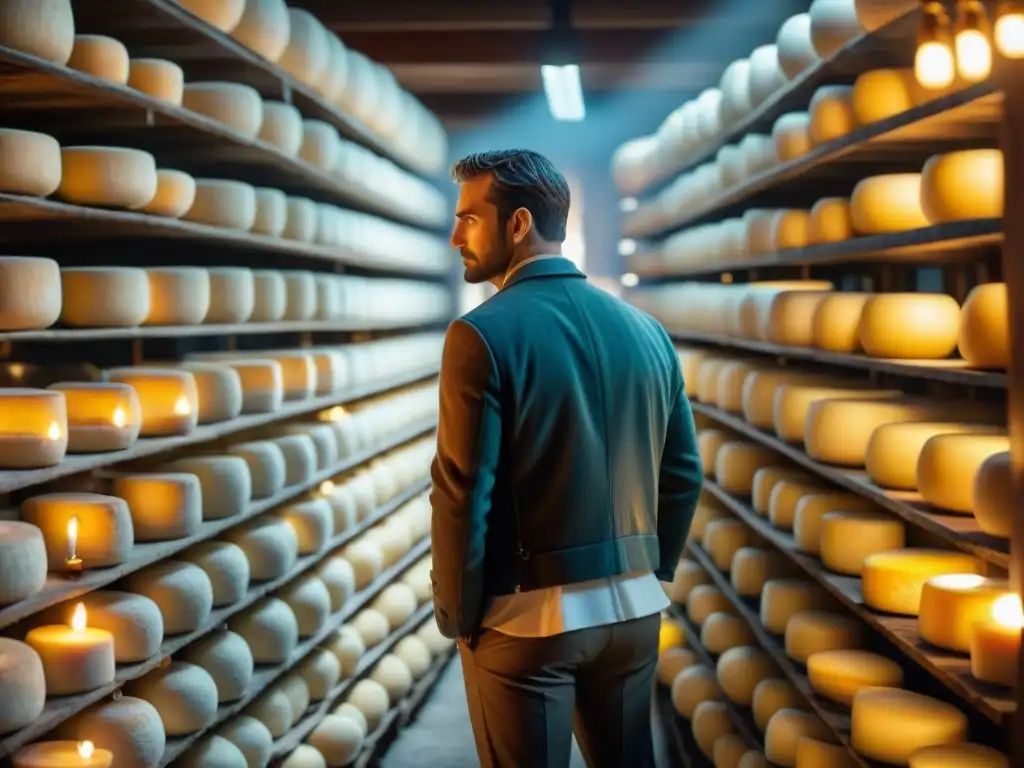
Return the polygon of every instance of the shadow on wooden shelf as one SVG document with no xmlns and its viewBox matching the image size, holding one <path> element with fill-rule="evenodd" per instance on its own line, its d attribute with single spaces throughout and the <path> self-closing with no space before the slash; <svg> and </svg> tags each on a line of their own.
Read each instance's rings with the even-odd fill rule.
<svg viewBox="0 0 1024 768">
<path fill-rule="evenodd" d="M 906 521 L 932 533 L 960 549 L 988 562 L 1005 569 L 1009 567 L 1009 542 L 982 533 L 973 516 L 951 514 L 925 504 L 918 493 L 902 491 L 888 491 L 872 483 L 864 472 L 838 468 L 815 461 L 799 448 L 785 443 L 772 434 L 753 427 L 740 418 L 704 404 L 691 402 L 693 411 L 711 418 L 723 426 L 772 450 L 804 469 L 847 490 L 867 498 Z"/>
<path fill-rule="evenodd" d="M 674 340 L 686 344 L 693 343 L 751 352 L 778 357 L 802 360 L 815 364 L 853 368 L 910 378 L 1005 390 L 1009 382 L 1006 372 L 975 369 L 962 359 L 916 361 L 872 358 L 862 354 L 843 354 L 805 347 L 782 346 L 768 342 L 743 338 L 685 331 L 676 331 L 671 334 Z"/>
</svg>

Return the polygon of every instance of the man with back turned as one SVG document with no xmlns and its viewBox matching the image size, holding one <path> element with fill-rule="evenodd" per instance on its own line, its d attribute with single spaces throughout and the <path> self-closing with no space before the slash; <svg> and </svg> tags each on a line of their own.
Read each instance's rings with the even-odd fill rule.
<svg viewBox="0 0 1024 768">
<path fill-rule="evenodd" d="M 590 768 L 647 768 L 654 764 L 649 703 L 657 655 L 661 611 L 669 605 L 658 579 L 671 582 L 701 490 L 702 473 L 693 420 L 674 347 L 664 329 L 649 316 L 590 284 L 572 262 L 560 255 L 570 201 L 568 183 L 546 158 L 525 149 L 474 154 L 455 165 L 452 176 L 461 186 L 451 244 L 461 252 L 467 283 L 492 282 L 499 292 L 448 327 L 442 357 L 437 452 L 432 468 L 432 572 L 435 618 L 442 633 L 458 640 L 477 751 L 484 768 L 566 768 L 573 729 Z"/>
</svg>

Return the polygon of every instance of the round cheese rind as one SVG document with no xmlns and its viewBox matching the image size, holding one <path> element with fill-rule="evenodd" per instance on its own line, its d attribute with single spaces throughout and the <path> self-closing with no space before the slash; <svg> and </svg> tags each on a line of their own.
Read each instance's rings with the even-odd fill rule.
<svg viewBox="0 0 1024 768">
<path fill-rule="evenodd" d="M 732 649 L 743 646 L 752 646 L 756 644 L 756 638 L 746 621 L 739 617 L 723 612 L 710 614 L 701 626 L 700 642 L 710 654 L 723 654 Z"/>
<path fill-rule="evenodd" d="M 364 609 L 355 616 L 351 625 L 359 634 L 366 648 L 371 649 L 385 640 L 390 631 L 390 626 L 385 616 L 377 610 L 371 609 Z"/>
<path fill-rule="evenodd" d="M 853 697 L 851 718 L 851 741 L 856 752 L 866 758 L 898 765 L 907 765 L 910 757 L 914 752 L 925 747 L 966 742 L 968 732 L 968 721 L 964 714 L 954 706 L 930 697 L 893 687 L 865 689 Z"/>
<path fill-rule="evenodd" d="M 198 418 L 201 425 L 234 419 L 241 414 L 243 405 L 243 393 L 241 379 L 237 371 L 228 365 L 216 363 L 203 363 L 188 362 L 180 364 L 179 368 L 192 374 L 196 382 L 198 402 Z"/>
<path fill-rule="evenodd" d="M 129 56 L 124 44 L 112 37 L 88 34 L 75 36 L 74 45 L 66 66 L 96 78 L 124 86 L 128 82 L 129 68 Z"/>
<path fill-rule="evenodd" d="M 681 559 L 675 568 L 673 580 L 667 590 L 670 600 L 679 605 L 685 605 L 690 591 L 698 585 L 710 583 L 710 578 L 700 565 L 690 560 Z"/>
<path fill-rule="evenodd" d="M 849 201 L 844 198 L 831 197 L 819 199 L 810 209 L 810 215 L 808 237 L 812 244 L 820 244 L 830 242 L 840 242 L 853 238 L 855 234 L 854 225 Z M 846 292 L 834 294 L 831 298 L 855 295 Z"/>
<path fill-rule="evenodd" d="M 918 490 L 925 501 L 942 509 L 961 514 L 972 514 L 975 476 L 982 463 L 992 455 L 1010 450 L 1009 437 L 1005 434 L 942 434 L 933 436 L 925 442 L 918 459 L 916 474 Z"/>
<path fill-rule="evenodd" d="M 179 4 L 208 24 L 223 32 L 229 32 L 239 23 L 247 0 L 178 0 Z"/>
<path fill-rule="evenodd" d="M 256 188 L 256 216 L 250 232 L 278 238 L 283 232 L 287 223 L 287 196 L 279 190 L 270 188 Z"/>
<path fill-rule="evenodd" d="M 61 148 L 56 139 L 44 133 L 6 128 L 0 128 L 0 192 L 42 197 L 46 197 L 54 193 L 61 184 L 62 172 Z M 7 5 L 0 12 L 7 10 Z"/>
<path fill-rule="evenodd" d="M 286 48 L 291 32 L 290 18 L 285 0 L 246 0 L 242 14 L 237 23 L 229 32 L 232 37 L 273 63 L 278 61 Z"/>
<path fill-rule="evenodd" d="M 287 288 L 283 274 L 275 270 L 253 270 L 254 280 L 254 309 L 250 318 L 250 322 L 277 322 L 284 317 L 287 305 Z"/>
<path fill-rule="evenodd" d="M 253 273 L 248 268 L 232 267 L 218 267 L 206 269 L 209 276 L 211 299 L 209 309 L 202 322 L 232 324 L 246 322 L 253 312 L 255 301 L 255 293 Z"/>
<path fill-rule="evenodd" d="M 752 491 L 754 473 L 763 466 L 778 461 L 777 454 L 766 447 L 751 443 L 730 440 L 720 447 L 715 456 L 715 475 L 718 485 L 727 493 L 739 496 L 749 496 Z"/>
<path fill-rule="evenodd" d="M 756 537 L 753 531 L 743 522 L 737 519 L 724 518 L 710 522 L 705 529 L 702 541 L 703 548 L 707 551 L 715 565 L 720 570 L 726 572 L 730 570 L 734 555 L 739 549 L 756 544 Z"/>
<path fill-rule="evenodd" d="M 866 642 L 866 634 L 864 626 L 857 620 L 852 617 L 839 614 L 820 611 L 807 611 L 794 614 L 787 624 L 785 634 L 785 650 L 788 657 L 805 664 L 812 655 L 823 652 L 838 650 L 858 649 Z"/>
<path fill-rule="evenodd" d="M 61 152 L 61 180 L 57 193 L 63 200 L 77 205 L 118 208 L 139 208 L 152 200 L 157 190 L 157 172 L 155 158 L 150 153 L 139 150 L 113 147 L 84 146 L 80 147 L 62 147 Z"/>
<path fill-rule="evenodd" d="M 319 120 L 303 120 L 302 139 L 299 155 L 303 160 L 324 170 L 332 170 L 337 162 L 338 155 L 341 150 L 341 142 L 337 130 L 329 123 Z"/>
<path fill-rule="evenodd" d="M 220 736 L 215 734 L 206 738 L 190 750 L 179 760 L 183 768 L 249 768 L 244 754 L 235 744 Z"/>
<path fill-rule="evenodd" d="M 776 40 L 780 67 L 785 75 L 790 79 L 796 78 L 800 73 L 818 62 L 820 58 L 814 46 L 811 36 L 811 19 L 809 13 L 801 13 L 790 17 L 780 26 Z"/>
<path fill-rule="evenodd" d="M 250 647 L 255 663 L 260 664 L 279 664 L 288 660 L 298 644 L 298 625 L 294 614 L 284 601 L 271 597 L 263 600 L 242 614 L 234 616 L 229 622 L 231 630 L 241 635 Z"/>
<path fill-rule="evenodd" d="M 66 65 L 73 49 L 75 26 L 71 0 L 7 0 L 0 8 L 0 45 L 47 60 L 59 66 Z"/>
<path fill-rule="evenodd" d="M 134 542 L 133 528 L 128 505 L 120 498 L 92 493 L 49 493 L 30 497 L 21 503 L 20 513 L 22 521 L 40 528 L 45 542 L 50 571 L 64 571 L 66 567 L 68 524 L 74 516 L 80 521 L 76 553 L 88 567 L 107 567 L 122 564 L 129 558 Z"/>
<path fill-rule="evenodd" d="M 166 745 L 164 727 L 157 709 L 150 702 L 131 696 L 122 696 L 90 708 L 72 721 L 71 726 L 77 739 L 91 741 L 96 748 L 106 750 L 117 756 L 118 763 L 135 768 L 158 765 Z"/>
<path fill-rule="evenodd" d="M 831 741 L 835 739 L 831 730 L 817 715 L 796 709 L 781 709 L 774 714 L 769 722 L 765 731 L 765 756 L 773 764 L 790 768 L 795 768 L 796 762 L 797 745 L 802 738 L 809 737 L 824 741 Z"/>
<path fill-rule="evenodd" d="M 858 126 L 857 119 L 852 106 L 852 87 L 837 85 L 835 86 L 822 86 L 815 91 L 808 108 L 810 118 L 809 133 L 812 142 L 817 146 L 836 140 L 849 134 Z M 830 0 L 834 2 L 845 2 L 848 0 Z"/>
<path fill-rule="evenodd" d="M 295 503 L 276 513 L 296 531 L 299 554 L 303 556 L 320 552 L 327 546 L 334 532 L 333 525 L 333 512 L 328 502 L 321 498 Z"/>
<path fill-rule="evenodd" d="M 798 740 L 795 756 L 795 768 L 857 768 L 859 764 L 848 748 L 843 745 L 830 744 L 804 735 Z"/>
<path fill-rule="evenodd" d="M 659 655 L 656 668 L 656 677 L 659 684 L 668 687 L 672 685 L 676 676 L 685 669 L 699 663 L 699 660 L 694 652 L 688 649 L 677 647 L 663 650 Z"/>
<path fill-rule="evenodd" d="M 734 734 L 735 729 L 729 716 L 727 705 L 719 701 L 704 701 L 697 705 L 691 718 L 691 726 L 695 742 L 702 753 L 708 757 L 713 757 L 714 743 L 722 736 Z"/>
<path fill-rule="evenodd" d="M 387 691 L 391 702 L 395 704 L 411 690 L 413 682 L 412 674 L 402 661 L 392 654 L 386 654 L 374 667 L 369 678 L 378 682 L 384 686 Z"/>
<path fill-rule="evenodd" d="M 762 594 L 760 613 L 761 622 L 768 631 L 778 635 L 784 635 L 790 619 L 796 614 L 809 610 L 822 610 L 829 607 L 830 601 L 828 594 L 818 585 L 796 579 L 776 579 L 766 582 Z"/>
<path fill-rule="evenodd" d="M 738 550 L 733 557 L 730 576 L 732 585 L 738 594 L 745 597 L 760 597 L 765 583 L 771 580 L 788 576 L 794 573 L 793 564 L 780 552 L 773 549 L 761 549 L 753 547 L 745 547 Z"/>
<path fill-rule="evenodd" d="M 957 151 L 931 157 L 922 168 L 921 191 L 921 207 L 930 223 L 937 224 L 954 221 L 987 218 L 999 218 L 1003 217 L 1004 195 L 1004 161 L 1002 151 L 998 149 L 974 149 Z"/>
<path fill-rule="evenodd" d="M 0 330 L 7 331 L 32 330 L 47 328 L 57 320 L 61 313 L 62 306 L 61 289 L 61 272 L 56 262 L 48 258 L 12 256 L 0 256 Z"/>
<path fill-rule="evenodd" d="M 144 322 L 145 325 L 194 325 L 202 323 L 209 311 L 211 298 L 210 277 L 207 270 L 193 267 L 168 267 L 164 268 L 148 268 L 146 272 L 149 285 L 149 311 Z"/>
<path fill-rule="evenodd" d="M 713 613 L 722 612 L 733 613 L 734 609 L 727 597 L 714 584 L 698 585 L 691 590 L 687 603 L 687 616 L 696 624 L 701 625 Z"/>
<path fill-rule="evenodd" d="M 380 722 L 387 713 L 390 707 L 390 699 L 384 686 L 375 680 L 364 679 L 357 682 L 346 701 L 354 706 L 363 714 L 370 732 L 376 729 Z"/>
<path fill-rule="evenodd" d="M 157 188 L 154 197 L 147 203 L 137 209 L 146 213 L 177 219 L 185 215 L 195 202 L 196 182 L 192 176 L 181 171 L 165 169 L 157 169 Z"/>
<path fill-rule="evenodd" d="M 787 680 L 776 678 L 770 678 L 760 681 L 754 691 L 751 708 L 755 725 L 760 731 L 765 731 L 773 716 L 779 711 L 785 709 L 801 710 L 806 705 L 806 701 L 795 687 Z"/>
<path fill-rule="evenodd" d="M 131 58 L 129 62 L 127 82 L 128 86 L 155 99 L 167 102 L 176 107 L 181 107 L 184 93 L 184 72 L 178 64 L 168 60 L 152 58 Z"/>
<path fill-rule="evenodd" d="M 865 455 L 865 468 L 870 479 L 882 488 L 912 491 L 917 491 L 917 465 L 924 446 L 932 437 L 944 434 L 998 434 L 1002 431 L 995 427 L 949 422 L 897 422 L 876 427 L 871 433 Z"/>
<path fill-rule="evenodd" d="M 184 220 L 216 227 L 249 231 L 255 223 L 257 206 L 255 188 L 251 185 L 237 181 L 213 179 L 196 179 L 196 190 L 193 204 L 183 216 Z"/>
<path fill-rule="evenodd" d="M 317 309 L 316 300 L 317 296 L 316 283 L 313 273 L 301 270 L 286 270 L 281 272 L 285 282 L 286 292 L 286 308 L 284 319 L 291 321 L 309 321 L 315 317 Z"/>
<path fill-rule="evenodd" d="M 865 605 L 876 610 L 900 615 L 917 616 L 919 612 L 921 593 L 924 583 L 933 577 L 948 574 L 982 574 L 983 564 L 972 556 L 959 552 L 918 548 L 909 548 L 874 554 L 865 559 L 862 570 L 862 588 Z"/>
<path fill-rule="evenodd" d="M 872 32 L 878 30 L 896 19 L 917 8 L 919 4 L 917 0 L 855 0 L 854 4 L 859 24 L 865 31 Z"/>
<path fill-rule="evenodd" d="M 787 79 L 779 64 L 778 48 L 775 44 L 761 45 L 750 54 L 750 82 L 751 102 L 753 107 L 759 106 L 773 95 L 786 84 Z"/>
<path fill-rule="evenodd" d="M 128 577 L 124 585 L 127 590 L 147 597 L 157 605 L 163 618 L 165 635 L 173 635 L 193 632 L 204 624 L 213 609 L 213 590 L 211 581 L 203 569 L 189 562 L 166 560 L 150 566 Z"/>
<path fill-rule="evenodd" d="M 230 454 L 238 456 L 245 460 L 249 468 L 251 480 L 251 494 L 253 499 L 264 499 L 275 495 L 285 488 L 286 466 L 284 456 L 279 446 L 270 441 L 255 441 L 232 446 L 227 450 Z"/>
<path fill-rule="evenodd" d="M 286 522 L 275 517 L 258 519 L 246 525 L 230 530 L 224 534 L 225 539 L 236 544 L 243 550 L 249 563 L 251 579 L 255 581 L 268 581 L 282 577 L 291 570 L 297 559 L 297 537 L 295 531 Z"/>
<path fill-rule="evenodd" d="M 900 390 L 880 390 L 858 385 L 854 381 L 845 387 L 837 383 L 815 384 L 785 384 L 776 388 L 773 404 L 773 419 L 776 436 L 789 443 L 802 443 L 805 435 L 808 413 L 812 404 L 820 400 L 841 398 L 846 399 L 893 399 L 904 395 Z"/>
<path fill-rule="evenodd" d="M 929 99 L 928 92 L 919 85 L 912 69 L 875 69 L 859 74 L 853 86 L 852 101 L 853 111 L 861 124 L 866 125 L 884 120 L 906 112 Z"/>
<path fill-rule="evenodd" d="M 275 739 L 279 739 L 288 732 L 292 724 L 297 718 L 292 711 L 291 703 L 285 692 L 278 687 L 274 687 L 261 696 L 254 704 L 247 708 L 246 713 L 264 724 Z"/>
<path fill-rule="evenodd" d="M 330 63 L 330 44 L 327 31 L 314 15 L 305 10 L 294 8 L 288 8 L 290 31 L 289 39 L 277 63 L 299 82 L 315 88 L 320 81 Z"/>
<path fill-rule="evenodd" d="M 850 201 L 852 222 L 857 233 L 863 235 L 875 235 L 928 227 L 929 223 L 921 205 L 922 176 L 916 172 L 875 176 L 864 179 L 855 186 Z"/>
<path fill-rule="evenodd" d="M 325 625 L 331 609 L 331 596 L 325 584 L 313 574 L 302 578 L 279 591 L 278 596 L 287 603 L 295 615 L 298 625 L 300 638 L 312 637 L 318 633 Z"/>
<path fill-rule="evenodd" d="M 251 498 L 251 479 L 247 463 L 241 457 L 230 455 L 207 455 L 175 460 L 167 466 L 170 471 L 195 475 L 198 479 L 202 490 L 202 507 L 204 520 L 218 520 L 242 514 L 246 509 Z"/>
<path fill-rule="evenodd" d="M 25 599 L 39 592 L 45 585 L 47 574 L 47 561 L 46 548 L 42 531 L 37 527 L 28 523 L 17 521 L 0 521 L 0 605 L 9 605 Z"/>
<path fill-rule="evenodd" d="M 778 118 L 773 125 L 771 134 L 780 163 L 785 163 L 807 154 L 813 147 L 810 135 L 810 116 L 807 112 L 786 113 Z"/>
<path fill-rule="evenodd" d="M 198 477 L 187 473 L 172 473 L 150 474 L 128 474 L 114 478 L 112 494 L 126 500 L 131 512 L 135 541 L 162 541 L 185 538 L 198 532 L 202 519 L 201 487 Z"/>
<path fill-rule="evenodd" d="M 918 631 L 922 639 L 935 647 L 969 655 L 971 648 L 971 637 L 975 624 L 991 618 L 994 603 L 1009 592 L 1009 583 L 1004 579 L 989 579 L 971 574 L 952 574 L 931 578 L 922 586 L 918 623 Z"/>
<path fill-rule="evenodd" d="M 311 701 L 315 702 L 322 701 L 328 697 L 341 678 L 341 664 L 337 657 L 329 650 L 318 649 L 305 658 L 299 667 L 299 672 L 306 684 Z"/>
<path fill-rule="evenodd" d="M 698 664 L 687 668 L 678 673 L 673 681 L 671 689 L 671 696 L 674 708 L 681 718 L 691 720 L 698 705 L 705 701 L 719 700 L 722 694 L 717 681 L 716 672 L 709 668 Z"/>
<path fill-rule="evenodd" d="M 947 744 L 924 747 L 910 754 L 907 761 L 908 768 L 957 768 L 962 765 L 971 768 L 1010 768 L 1009 759 L 999 751 L 985 745 L 967 743 Z"/>
<path fill-rule="evenodd" d="M 12 733 L 31 724 L 43 713 L 46 697 L 46 686 L 42 662 L 38 654 L 31 646 L 14 639 L 0 638 L 0 734 Z"/>
<path fill-rule="evenodd" d="M 318 223 L 318 211 L 316 203 L 306 198 L 288 196 L 287 201 L 288 210 L 286 227 L 282 234 L 284 238 L 301 242 L 312 242 L 316 236 Z"/>
<path fill-rule="evenodd" d="M 813 0 L 809 11 L 811 40 L 816 53 L 823 59 L 830 59 L 849 42 L 863 33 L 858 18 L 854 0 Z"/>
<path fill-rule="evenodd" d="M 961 309 L 957 346 L 961 357 L 971 365 L 980 368 L 1006 369 L 1009 364 L 1009 311 L 1006 283 L 986 283 L 974 287 L 968 294 Z"/>
<path fill-rule="evenodd" d="M 770 495 L 768 517 L 773 527 L 785 531 L 790 531 L 794 528 L 796 508 L 802 498 L 807 495 L 819 492 L 823 487 L 819 479 L 814 477 L 798 475 L 781 478 L 774 486 Z"/>
<path fill-rule="evenodd" d="M 249 766 L 263 766 L 269 763 L 273 747 L 273 738 L 267 728 L 260 721 L 248 716 L 242 715 L 236 717 L 218 731 L 219 735 L 235 744 L 244 755 Z"/>
<path fill-rule="evenodd" d="M 841 492 L 822 491 L 803 495 L 797 502 L 794 510 L 793 527 L 795 545 L 798 550 L 810 554 L 819 554 L 821 547 L 821 537 L 822 521 L 827 514 L 838 511 L 867 512 L 876 511 L 877 507 L 872 501 L 856 494 Z"/>
<path fill-rule="evenodd" d="M 259 133 L 263 120 L 263 103 L 258 91 L 249 86 L 237 83 L 223 82 L 189 82 L 184 87 L 182 105 L 185 109 L 201 114 L 247 138 L 255 138 Z"/>
<path fill-rule="evenodd" d="M 960 306 L 954 298 L 946 294 L 908 293 L 887 293 L 873 295 L 864 305 L 859 328 L 859 341 L 866 354 L 873 357 L 903 359 L 942 359 L 948 357 L 956 348 L 960 322 Z"/>
<path fill-rule="evenodd" d="M 188 735 L 211 725 L 216 720 L 217 704 L 217 688 L 211 676 L 199 666 L 176 661 L 165 667 L 160 667 L 128 685 L 127 689 L 131 695 L 148 701 L 157 711 L 163 724 L 166 735 L 171 737 Z"/>
<path fill-rule="evenodd" d="M 248 561 L 243 550 L 232 542 L 208 541 L 196 544 L 184 553 L 181 558 L 198 566 L 207 574 L 213 588 L 213 606 L 218 608 L 236 603 L 244 597 L 251 581 Z"/>
<path fill-rule="evenodd" d="M 303 140 L 303 125 L 301 113 L 293 106 L 284 102 L 266 101 L 263 104 L 263 119 L 259 133 L 257 138 L 274 146 L 286 155 L 293 157 L 298 156 Z"/>
<path fill-rule="evenodd" d="M 217 689 L 219 704 L 236 701 L 246 695 L 254 672 L 254 661 L 249 647 L 243 637 L 231 631 L 225 631 L 208 635 L 189 645 L 182 654 L 183 660 L 201 667 L 207 671 L 213 679 Z"/>
<path fill-rule="evenodd" d="M 762 680 L 771 678 L 778 673 L 778 669 L 769 654 L 757 646 L 740 646 L 729 650 L 722 654 L 717 663 L 717 677 L 722 690 L 729 699 L 740 706 L 749 707 L 752 702 L 754 689 Z"/>
<path fill-rule="evenodd" d="M 992 455 L 983 461 L 974 475 L 972 508 L 980 529 L 986 534 L 1004 539 L 1011 538 L 1013 525 L 1014 507 L 1012 488 L 1012 468 L 1010 451 L 1004 451 Z"/>
</svg>

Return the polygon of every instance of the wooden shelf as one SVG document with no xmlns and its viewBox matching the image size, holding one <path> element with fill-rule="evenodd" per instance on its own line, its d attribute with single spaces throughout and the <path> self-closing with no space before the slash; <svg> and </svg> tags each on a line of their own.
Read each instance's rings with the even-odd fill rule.
<svg viewBox="0 0 1024 768">
<path fill-rule="evenodd" d="M 287 402 L 277 411 L 241 416 L 232 420 L 201 426 L 187 435 L 173 437 L 140 439 L 131 447 L 125 450 L 105 453 L 68 455 L 61 463 L 53 467 L 30 470 L 0 470 L 0 494 L 49 482 L 68 476 L 219 439 L 245 431 L 374 396 L 410 385 L 436 375 L 438 366 L 430 366 L 369 384 L 364 384 L 327 396 Z"/>
<path fill-rule="evenodd" d="M 6 127 L 36 130 L 55 136 L 62 145 L 124 146 L 153 152 L 160 167 L 171 167 L 203 177 L 226 178 L 279 188 L 292 194 L 309 195 L 317 200 L 370 213 L 415 226 L 435 230 L 446 224 L 446 217 L 431 216 L 399 196 L 394 198 L 368 188 L 344 183 L 325 170 L 298 157 L 288 156 L 276 147 L 258 139 L 244 137 L 227 126 L 201 114 L 156 99 L 127 86 L 121 86 L 0 45 L 0 96 L 4 101 Z"/>
<path fill-rule="evenodd" d="M 301 641 L 288 661 L 279 665 L 258 665 L 247 693 L 240 700 L 219 706 L 215 721 L 205 728 L 188 736 L 168 738 L 160 768 L 170 765 L 208 733 L 243 710 L 275 681 L 291 669 L 328 639 L 334 631 L 365 607 L 399 576 L 430 550 L 429 537 L 417 542 L 408 553 L 394 565 L 384 571 L 368 586 L 349 599 L 341 610 L 328 619 L 324 627 L 313 636 Z"/>
<path fill-rule="evenodd" d="M 888 491 L 873 484 L 863 471 L 846 470 L 823 464 L 812 459 L 801 449 L 787 444 L 771 434 L 753 427 L 740 418 L 704 404 L 692 402 L 691 406 L 694 412 L 710 417 L 723 426 L 772 450 L 805 470 L 847 490 L 867 498 L 895 515 L 941 538 L 960 549 L 1004 569 L 1009 567 L 1009 550 L 1007 541 L 986 535 L 979 528 L 973 516 L 957 515 L 926 505 L 917 492 Z"/>
<path fill-rule="evenodd" d="M 306 492 L 316 488 L 323 482 L 357 467 L 383 453 L 424 435 L 436 427 L 436 418 L 410 426 L 378 445 L 317 474 L 309 481 L 288 487 L 273 496 L 251 502 L 243 513 L 234 517 L 201 522 L 198 532 L 185 538 L 170 541 L 139 543 L 135 544 L 127 561 L 111 568 L 87 570 L 77 577 L 50 573 L 42 590 L 28 598 L 0 609 L 0 629 L 8 627 L 42 610 L 107 586 L 151 564 L 172 556 L 198 543 L 214 538 L 224 532 L 292 500 Z"/>
<path fill-rule="evenodd" d="M 418 262 L 414 260 L 388 261 L 340 246 L 325 246 L 130 211 L 85 207 L 48 199 L 0 193 L 0 223 L 3 227 L 0 245 L 40 248 L 40 243 L 88 243 L 95 246 L 95 239 L 124 242 L 134 240 L 169 240 L 206 246 L 217 250 L 261 252 L 282 257 L 294 257 L 398 274 L 423 275 L 445 275 L 454 264 L 454 255 L 444 263 Z"/>
<path fill-rule="evenodd" d="M 831 574 L 818 559 L 799 552 L 792 535 L 775 529 L 744 502 L 726 493 L 714 482 L 705 480 L 705 488 L 746 524 L 771 543 L 873 630 L 887 639 L 892 645 L 927 671 L 938 681 L 963 699 L 984 716 L 998 725 L 1008 725 L 1016 706 L 1014 692 L 977 682 L 970 673 L 970 657 L 933 647 L 922 641 L 918 633 L 916 617 L 905 617 L 877 613 L 864 604 L 860 578 Z"/>
<path fill-rule="evenodd" d="M 30 725 L 0 740 L 0 760 L 47 733 L 91 705 L 107 697 L 130 681 L 134 680 L 159 667 L 161 663 L 205 635 L 217 630 L 231 618 L 264 597 L 275 592 L 324 560 L 326 554 L 347 544 L 386 518 L 407 502 L 430 486 L 425 478 L 380 507 L 369 517 L 354 527 L 335 536 L 322 552 L 300 557 L 288 574 L 270 581 L 251 584 L 246 594 L 239 601 L 213 611 L 203 626 L 193 632 L 166 638 L 157 654 L 144 662 L 118 666 L 114 682 L 88 693 L 48 699 L 43 713 Z"/>
<path fill-rule="evenodd" d="M 232 81 L 246 84 L 258 90 L 264 97 L 282 100 L 296 106 L 305 118 L 323 120 L 335 126 L 343 137 L 357 142 L 416 173 L 434 175 L 439 169 L 429 167 L 413 152 L 401 149 L 376 134 L 358 120 L 331 105 L 312 89 L 298 82 L 281 68 L 213 27 L 170 0 L 73 0 L 77 34 L 89 33 L 110 35 L 125 44 L 133 57 L 151 57 L 172 60 L 184 69 L 187 81 Z"/>
<path fill-rule="evenodd" d="M 990 84 L 982 83 L 936 99 L 884 120 L 858 128 L 846 135 L 817 147 L 807 154 L 760 173 L 710 200 L 702 208 L 681 210 L 673 223 L 661 230 L 648 232 L 630 228 L 631 218 L 645 215 L 644 205 L 623 220 L 623 231 L 630 236 L 658 239 L 676 231 L 710 221 L 741 214 L 744 209 L 762 207 L 809 207 L 817 199 L 828 196 L 849 196 L 859 179 L 883 173 L 919 172 L 930 156 L 959 149 L 995 146 L 1003 98 Z M 806 189 L 808 182 L 814 182 L 810 191 Z M 645 205 L 658 205 L 653 201 Z"/>
<path fill-rule="evenodd" d="M 700 752 L 696 745 L 689 722 L 679 716 L 673 705 L 669 689 L 656 684 L 652 692 L 652 711 L 656 713 L 668 735 L 667 739 L 672 766 L 682 766 L 686 768 L 714 768 L 713 763 Z"/>
<path fill-rule="evenodd" d="M 675 267 L 665 261 L 660 253 L 642 253 L 627 259 L 628 269 L 643 279 L 654 282 L 720 275 L 726 273 L 782 267 L 809 266 L 828 266 L 883 262 L 912 265 L 965 262 L 975 260 L 1002 244 L 1002 219 L 975 219 L 940 224 L 913 230 L 853 238 L 848 240 L 779 251 L 746 261 L 723 261 L 712 264 Z"/>
<path fill-rule="evenodd" d="M 774 357 L 802 360 L 810 363 L 870 371 L 909 378 L 1004 390 L 1008 383 L 1007 373 L 1001 371 L 993 371 L 971 368 L 966 361 L 959 359 L 938 360 L 930 361 L 879 359 L 860 354 L 840 354 L 812 348 L 785 346 L 743 338 L 675 330 L 671 335 L 675 341 L 686 344 L 698 344 L 752 352 Z"/>
</svg>

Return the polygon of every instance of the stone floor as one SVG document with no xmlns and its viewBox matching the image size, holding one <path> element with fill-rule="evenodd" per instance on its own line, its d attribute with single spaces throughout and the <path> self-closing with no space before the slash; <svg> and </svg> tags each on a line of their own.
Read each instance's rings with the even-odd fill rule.
<svg viewBox="0 0 1024 768">
<path fill-rule="evenodd" d="M 455 656 L 420 711 L 416 720 L 398 736 L 382 760 L 382 768 L 477 768 L 479 764 L 474 747 L 459 659 Z M 670 763 L 666 761 L 660 725 L 655 721 L 655 742 L 658 755 L 658 765 L 667 768 Z M 571 768 L 585 768 L 585 763 L 574 741 Z"/>
</svg>

